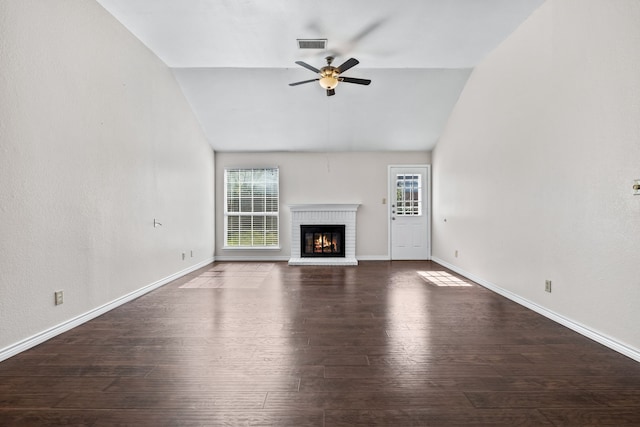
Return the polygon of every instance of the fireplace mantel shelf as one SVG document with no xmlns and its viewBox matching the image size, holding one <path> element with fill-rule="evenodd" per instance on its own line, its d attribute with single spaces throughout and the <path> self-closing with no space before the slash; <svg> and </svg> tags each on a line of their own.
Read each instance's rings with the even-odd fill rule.
<svg viewBox="0 0 640 427">
<path fill-rule="evenodd" d="M 325 211 L 356 211 L 361 204 L 292 204 L 288 205 L 291 211 L 302 211 L 306 212 Z"/>
</svg>

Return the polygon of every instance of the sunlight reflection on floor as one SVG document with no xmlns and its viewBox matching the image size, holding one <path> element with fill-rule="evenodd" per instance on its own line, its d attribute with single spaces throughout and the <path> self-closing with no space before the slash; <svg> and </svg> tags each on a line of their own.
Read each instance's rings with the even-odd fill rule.
<svg viewBox="0 0 640 427">
<path fill-rule="evenodd" d="M 472 287 L 473 285 L 460 278 L 456 277 L 449 273 L 444 271 L 417 271 L 417 274 L 423 279 L 428 282 L 437 286 L 444 287 Z"/>
<path fill-rule="evenodd" d="M 247 289 L 258 289 L 269 275 L 274 266 L 274 263 L 232 263 L 230 264 L 217 264 L 208 270 L 181 286 L 179 288 L 196 288 L 203 289 L 224 288 Z"/>
</svg>

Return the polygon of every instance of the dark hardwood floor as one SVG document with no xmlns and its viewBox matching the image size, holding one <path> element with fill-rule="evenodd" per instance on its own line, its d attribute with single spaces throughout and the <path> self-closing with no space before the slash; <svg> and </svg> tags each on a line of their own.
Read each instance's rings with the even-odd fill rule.
<svg viewBox="0 0 640 427">
<path fill-rule="evenodd" d="M 56 425 L 211 426 L 231 425 L 320 426 L 567 426 L 640 425 L 640 364 L 604 347 L 479 286 L 458 277 L 432 262 L 362 262 L 358 267 L 290 267 L 285 263 L 216 263 L 161 288 L 0 364 L 0 426 Z"/>
</svg>

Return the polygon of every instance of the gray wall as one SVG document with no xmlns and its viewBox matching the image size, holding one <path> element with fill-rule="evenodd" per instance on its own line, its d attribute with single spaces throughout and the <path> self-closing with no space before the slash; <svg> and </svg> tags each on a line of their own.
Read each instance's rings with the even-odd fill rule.
<svg viewBox="0 0 640 427">
<path fill-rule="evenodd" d="M 511 295 L 586 330 L 621 351 L 640 359 L 640 262 L 640 196 L 632 195 L 633 180 L 640 178 L 640 2 L 633 0 L 549 0 L 489 57 L 475 69 L 433 154 L 434 189 L 433 242 L 434 258 L 504 290 Z M 545 279 L 552 280 L 552 294 L 544 291 Z"/>
<path fill-rule="evenodd" d="M 361 203 L 357 213 L 356 255 L 358 259 L 388 259 L 388 205 L 382 205 L 382 199 L 387 197 L 387 166 L 393 164 L 430 164 L 431 156 L 429 152 L 348 152 L 330 153 L 292 152 L 270 153 L 225 153 L 217 152 L 216 160 L 216 259 L 288 259 L 290 255 L 291 241 L 290 233 L 291 219 L 288 204 L 327 203 Z M 246 251 L 231 249 L 223 250 L 224 238 L 224 167 L 267 167 L 278 166 L 280 170 L 280 235 L 281 250 Z"/>
<path fill-rule="evenodd" d="M 24 0 L 0 2 L 0 314 L 0 360 L 20 343 L 154 283 L 213 258 L 213 191 L 214 156 L 169 69 L 94 1 L 58 1 Z M 54 307 L 55 290 L 65 290 L 65 304 Z M 164 226 L 153 228 L 154 217 Z"/>
</svg>

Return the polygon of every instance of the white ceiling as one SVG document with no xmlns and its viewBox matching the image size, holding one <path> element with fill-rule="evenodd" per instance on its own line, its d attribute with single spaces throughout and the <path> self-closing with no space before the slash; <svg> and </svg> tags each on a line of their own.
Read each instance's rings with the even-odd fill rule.
<svg viewBox="0 0 640 427">
<path fill-rule="evenodd" d="M 171 68 L 213 148 L 218 151 L 339 151 L 432 150 L 472 68 L 524 21 L 545 0 L 322 0 L 96 0 Z M 316 78 L 314 73 L 293 63 L 300 59 L 320 69 L 329 54 L 337 56 L 334 66 L 353 56 L 361 63 L 343 74 L 347 76 L 372 79 L 370 86 L 341 83 L 330 98 L 316 82 L 290 88 L 287 83 Z M 299 50 L 295 41 L 300 38 L 328 38 L 328 51 Z"/>
</svg>

